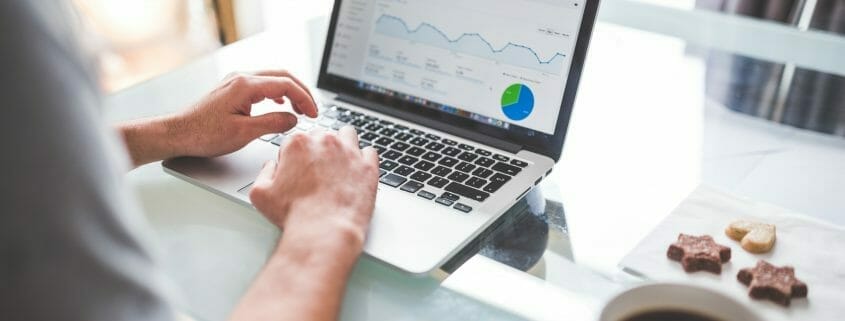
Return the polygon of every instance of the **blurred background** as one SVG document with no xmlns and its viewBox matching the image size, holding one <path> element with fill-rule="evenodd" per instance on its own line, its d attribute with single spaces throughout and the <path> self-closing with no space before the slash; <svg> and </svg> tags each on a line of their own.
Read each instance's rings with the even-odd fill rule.
<svg viewBox="0 0 845 321">
<path fill-rule="evenodd" d="M 837 67 L 836 57 L 819 57 L 818 61 L 805 59 L 796 63 L 783 63 L 813 50 L 814 46 L 827 49 L 841 44 L 845 29 L 845 0 L 604 0 L 600 19 L 650 31 L 698 39 L 707 45 L 697 49 L 693 40 L 686 54 L 700 57 L 706 64 L 705 92 L 709 98 L 734 111 L 797 127 L 845 137 L 845 68 Z M 115 92 L 171 70 L 225 45 L 274 27 L 291 15 L 325 16 L 329 13 L 333 0 L 132 0 L 117 1 L 97 0 L 73 0 L 80 12 L 90 37 L 88 42 L 98 54 L 102 87 L 108 92 Z M 741 42 L 750 39 L 763 42 L 745 52 L 733 50 L 719 51 L 720 44 L 733 48 L 744 48 Z M 713 14 L 740 17 L 725 26 Z M 845 66 L 845 52 L 841 53 L 838 64 Z M 764 23 L 747 24 L 746 19 Z M 679 29 L 679 24 L 688 24 Z"/>
</svg>

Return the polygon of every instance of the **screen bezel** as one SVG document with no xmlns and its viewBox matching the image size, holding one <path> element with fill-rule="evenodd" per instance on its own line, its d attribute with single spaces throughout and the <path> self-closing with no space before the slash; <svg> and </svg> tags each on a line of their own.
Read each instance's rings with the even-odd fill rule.
<svg viewBox="0 0 845 321">
<path fill-rule="evenodd" d="M 577 88 L 584 64 L 586 53 L 600 0 L 586 0 L 584 11 L 567 79 L 554 134 L 548 134 L 538 131 L 511 125 L 510 130 L 479 122 L 466 118 L 423 106 L 387 95 L 363 89 L 358 87 L 359 80 L 350 79 L 337 75 L 329 74 L 327 70 L 342 0 L 335 0 L 329 26 L 317 84 L 318 88 L 333 92 L 342 95 L 347 95 L 386 106 L 411 114 L 447 124 L 453 127 L 462 128 L 478 133 L 486 137 L 521 145 L 523 149 L 547 156 L 557 161 L 560 157 L 573 106 L 575 101 Z M 366 108 L 370 106 L 360 106 Z"/>
</svg>

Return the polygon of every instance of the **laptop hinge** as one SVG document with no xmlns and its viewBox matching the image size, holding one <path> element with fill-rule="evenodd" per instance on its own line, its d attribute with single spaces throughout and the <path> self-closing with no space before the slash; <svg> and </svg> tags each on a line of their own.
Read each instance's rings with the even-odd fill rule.
<svg viewBox="0 0 845 321">
<path fill-rule="evenodd" d="M 469 130 L 434 120 L 411 113 L 396 109 L 385 105 L 359 98 L 342 94 L 338 94 L 335 99 L 341 101 L 364 107 L 381 113 L 445 132 L 451 134 L 509 152 L 514 154 L 522 150 L 522 145 L 513 143 L 497 138 L 485 135 Z"/>
</svg>

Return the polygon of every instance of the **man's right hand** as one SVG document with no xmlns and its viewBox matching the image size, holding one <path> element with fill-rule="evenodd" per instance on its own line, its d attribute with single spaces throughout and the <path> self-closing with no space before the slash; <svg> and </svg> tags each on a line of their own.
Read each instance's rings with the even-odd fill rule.
<svg viewBox="0 0 845 321">
<path fill-rule="evenodd" d="M 356 131 L 348 125 L 335 134 L 320 131 L 307 134 L 295 134 L 287 137 L 280 148 L 277 162 L 267 162 L 253 185 L 250 195 L 253 205 L 271 221 L 285 230 L 286 237 L 290 234 L 306 244 L 318 244 L 333 236 L 341 236 L 340 242 L 355 246 L 356 256 L 360 253 L 374 206 L 378 176 L 378 155 L 371 146 L 360 150 Z"/>
<path fill-rule="evenodd" d="M 378 176 L 378 155 L 371 146 L 360 150 L 354 128 L 346 126 L 336 134 L 317 132 L 291 135 L 282 143 L 277 161 L 266 164 L 253 185 L 250 195 L 253 205 L 270 220 L 285 230 L 278 245 L 261 272 L 232 315 L 231 320 L 337 320 L 346 283 L 354 265 L 362 250 L 367 229 L 374 207 Z"/>
</svg>

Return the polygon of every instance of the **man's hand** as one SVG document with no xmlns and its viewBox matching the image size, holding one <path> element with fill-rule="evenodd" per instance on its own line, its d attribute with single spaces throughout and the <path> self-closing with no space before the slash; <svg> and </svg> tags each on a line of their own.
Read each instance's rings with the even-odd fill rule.
<svg viewBox="0 0 845 321">
<path fill-rule="evenodd" d="M 297 119 L 292 113 L 282 112 L 274 112 L 254 117 L 250 115 L 252 105 L 267 98 L 283 104 L 286 98 L 291 102 L 294 112 L 312 117 L 317 117 L 317 108 L 309 91 L 300 81 L 285 71 L 264 71 L 253 74 L 233 74 L 226 78 L 220 86 L 191 108 L 178 114 L 124 123 L 118 126 L 128 146 L 132 160 L 137 165 L 173 157 L 182 156 L 212 157 L 230 153 L 241 148 L 251 141 L 264 134 L 285 132 L 296 125 Z"/>
<path fill-rule="evenodd" d="M 323 132 L 290 135 L 282 144 L 277 162 L 267 162 L 253 185 L 250 195 L 253 205 L 272 222 L 285 229 L 275 251 L 234 312 L 230 320 L 337 320 L 342 296 L 350 271 L 362 250 L 368 225 L 373 211 L 378 179 L 378 156 L 372 146 L 359 150 L 357 135 L 352 127 L 346 126 L 337 135 Z"/>
<path fill-rule="evenodd" d="M 270 220 L 290 234 L 298 236 L 314 230 L 315 239 L 307 243 L 312 244 L 331 237 L 324 234 L 341 235 L 344 243 L 355 245 L 355 255 L 359 254 L 373 209 L 378 177 L 378 155 L 372 147 L 359 149 L 357 133 L 351 126 L 342 127 L 337 135 L 320 131 L 304 134 L 293 134 L 281 144 L 277 163 L 267 162 L 253 185 L 250 195 L 253 205 Z"/>
</svg>

